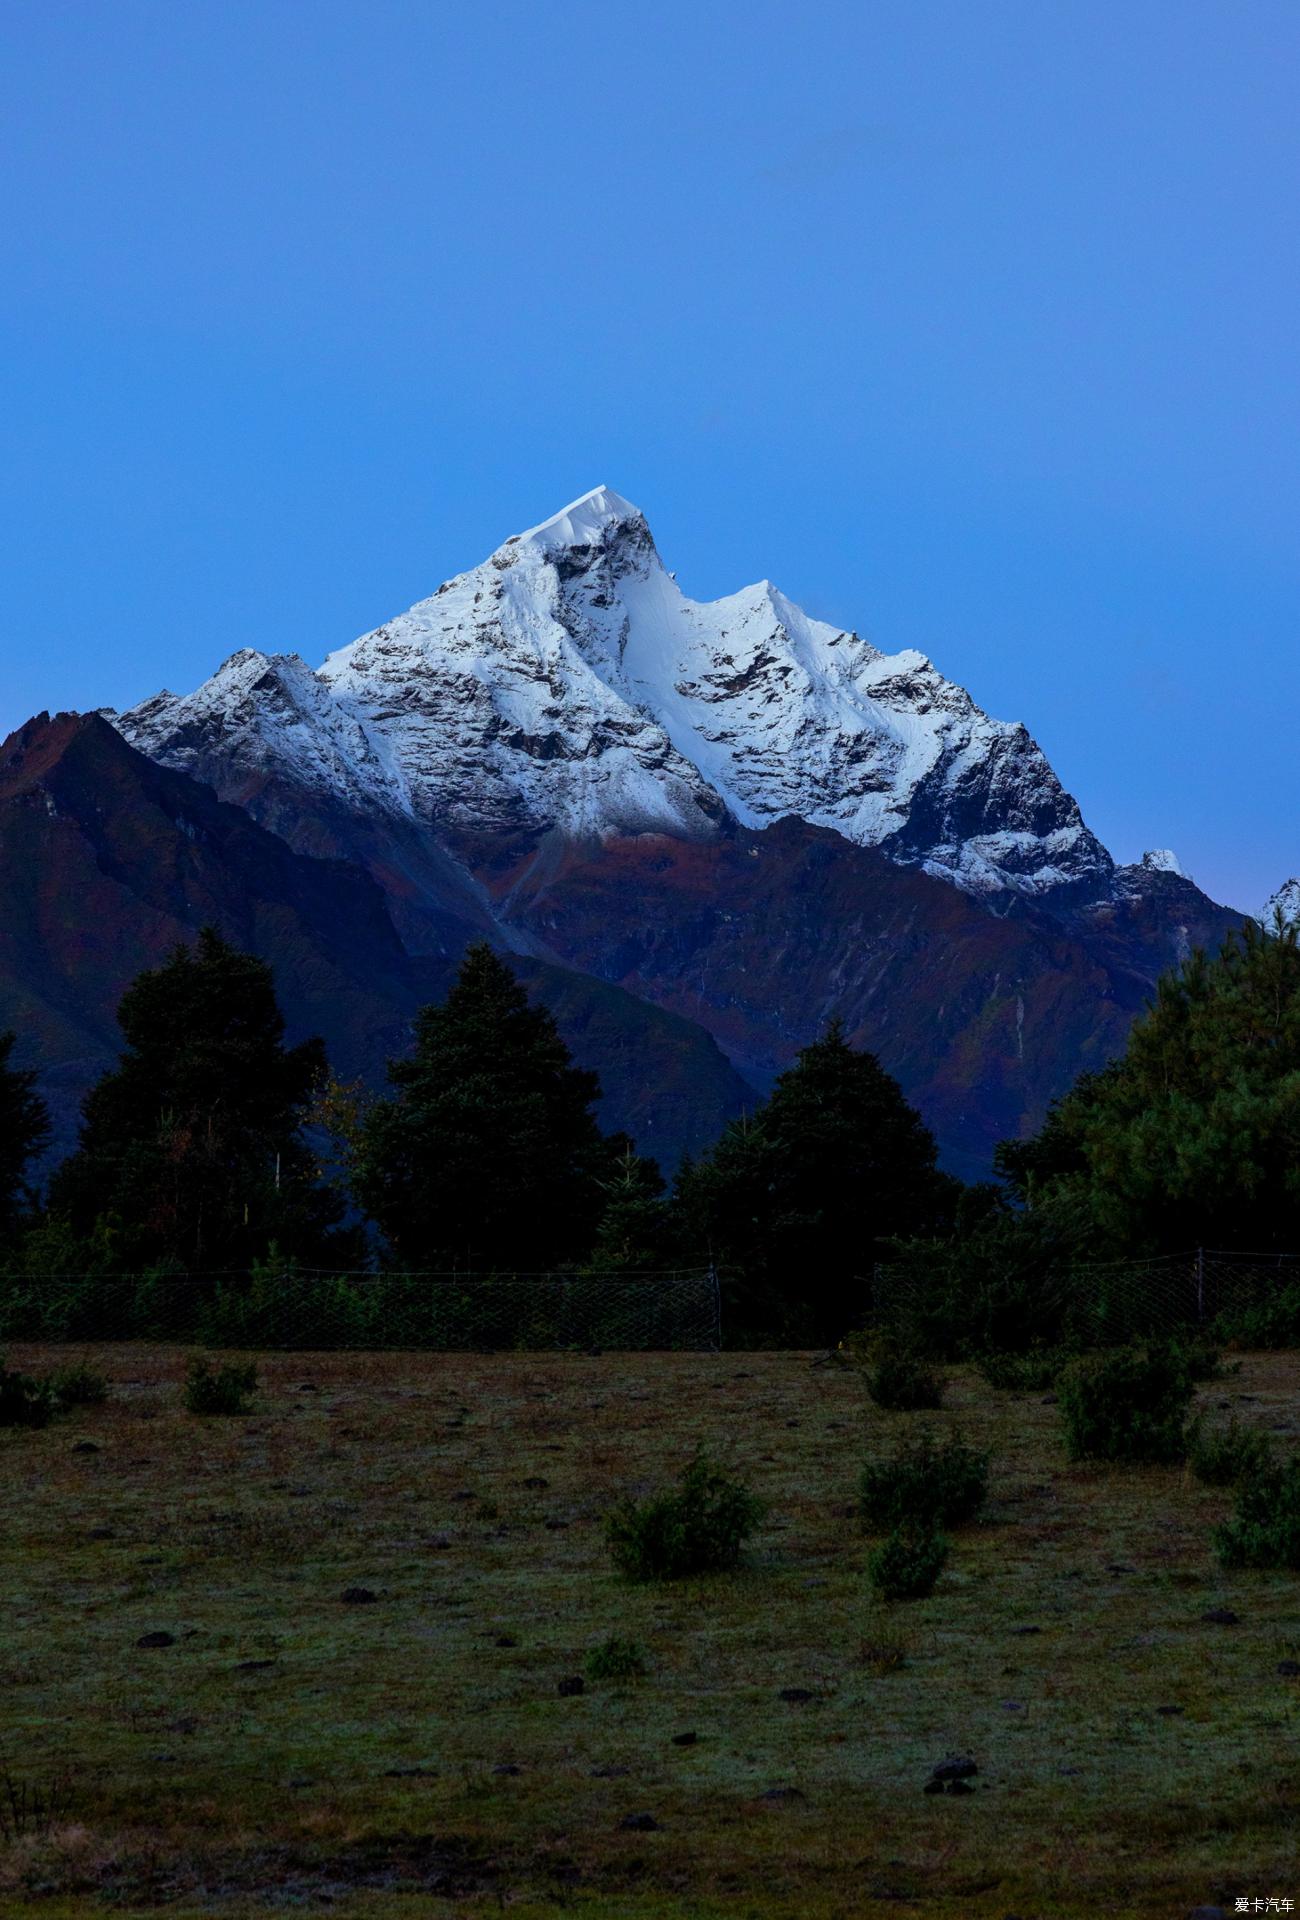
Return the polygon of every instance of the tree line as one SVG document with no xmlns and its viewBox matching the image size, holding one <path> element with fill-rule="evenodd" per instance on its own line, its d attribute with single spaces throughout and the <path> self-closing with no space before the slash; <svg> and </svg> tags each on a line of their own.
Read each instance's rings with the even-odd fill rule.
<svg viewBox="0 0 1300 1920">
<path fill-rule="evenodd" d="M 1198 953 L 1163 979 L 1120 1060 L 1077 1081 L 1035 1136 L 998 1149 L 998 1182 L 967 1187 L 939 1168 L 934 1139 L 891 1076 L 832 1021 L 748 1113 L 668 1182 L 627 1136 L 599 1126 L 597 1077 L 574 1062 L 547 1008 L 531 1003 L 504 959 L 484 943 L 469 948 L 446 999 L 417 1013 L 410 1052 L 390 1062 L 383 1095 L 332 1080 L 320 1040 L 289 1046 L 270 968 L 208 929 L 131 984 L 119 1008 L 122 1055 L 85 1097 L 77 1145 L 37 1193 L 30 1176 L 51 1135 L 34 1072 L 14 1066 L 15 1035 L 0 1035 L 0 1262 L 11 1276 L 168 1273 L 228 1278 L 272 1257 L 319 1269 L 478 1274 L 551 1270 L 649 1272 L 714 1263 L 722 1273 L 729 1337 L 795 1345 L 834 1340 L 862 1319 L 877 1262 L 900 1261 L 949 1294 L 953 1312 L 1003 1314 L 1021 1339 L 1061 1263 L 1213 1246 L 1300 1250 L 1300 955 L 1294 926 L 1246 927 L 1212 959 Z"/>
</svg>

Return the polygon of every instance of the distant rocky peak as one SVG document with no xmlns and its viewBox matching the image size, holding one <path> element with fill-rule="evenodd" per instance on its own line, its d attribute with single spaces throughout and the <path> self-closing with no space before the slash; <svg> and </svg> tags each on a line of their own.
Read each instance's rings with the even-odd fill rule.
<svg viewBox="0 0 1300 1920">
<path fill-rule="evenodd" d="M 1289 924 L 1300 923 L 1300 879 L 1294 876 L 1287 879 L 1267 901 L 1260 916 L 1261 922 L 1267 929 L 1275 925 L 1279 912 L 1283 921 Z"/>
<path fill-rule="evenodd" d="M 608 487 L 600 486 L 582 496 L 544 521 L 507 541 L 504 545 L 528 544 L 548 553 L 590 547 L 606 547 L 627 536 L 653 544 L 648 525 L 641 510 Z"/>
<path fill-rule="evenodd" d="M 855 633 L 812 618 L 767 579 L 711 602 L 690 599 L 663 566 L 643 512 L 603 485 L 505 542 L 487 559 L 311 669 L 296 656 L 241 650 L 188 699 L 161 694 L 116 722 L 136 746 L 242 797 L 255 776 L 332 789 L 347 806 L 405 811 L 437 832 L 561 834 L 587 841 L 643 832 L 707 838 L 731 821 L 752 829 L 792 815 L 983 895 L 1105 894 L 1114 866 L 1023 725 L 994 720 L 918 651 L 885 654 Z M 223 775 L 222 755 L 241 761 L 239 780 Z"/>
</svg>

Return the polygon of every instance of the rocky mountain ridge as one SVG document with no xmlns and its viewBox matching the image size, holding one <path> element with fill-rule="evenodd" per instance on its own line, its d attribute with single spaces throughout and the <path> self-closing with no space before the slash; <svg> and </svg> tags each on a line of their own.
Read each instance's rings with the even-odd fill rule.
<svg viewBox="0 0 1300 1920">
<path fill-rule="evenodd" d="M 730 824 L 754 828 L 791 814 L 983 895 L 1102 894 L 1115 868 L 1023 725 L 993 720 L 917 651 L 885 655 L 858 635 L 809 618 L 767 580 L 713 603 L 689 600 L 663 566 L 643 514 L 604 487 L 521 535 L 411 609 L 312 668 L 296 656 L 239 651 L 191 696 L 161 693 L 113 721 L 147 755 L 214 782 L 220 792 L 279 778 L 352 810 L 416 819 L 446 833 L 559 832 L 568 838 L 604 839 L 640 832 L 707 838 Z"/>
</svg>

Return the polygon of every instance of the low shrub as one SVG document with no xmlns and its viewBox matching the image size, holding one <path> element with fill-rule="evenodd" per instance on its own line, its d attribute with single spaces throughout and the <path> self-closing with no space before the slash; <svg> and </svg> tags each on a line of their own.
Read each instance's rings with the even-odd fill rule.
<svg viewBox="0 0 1300 1920">
<path fill-rule="evenodd" d="M 883 1619 L 872 1621 L 860 1640 L 857 1656 L 858 1663 L 878 1677 L 903 1670 L 908 1666 L 914 1649 L 912 1637 Z"/>
<path fill-rule="evenodd" d="M 1293 1282 L 1275 1289 L 1266 1300 L 1228 1309 L 1215 1320 L 1214 1329 L 1216 1337 L 1224 1343 L 1246 1350 L 1271 1349 L 1276 1350 L 1300 1347 L 1300 1283 Z"/>
<path fill-rule="evenodd" d="M 1241 1426 L 1234 1415 L 1227 1424 L 1207 1431 L 1197 1421 L 1188 1431 L 1188 1459 L 1192 1472 L 1206 1485 L 1231 1486 L 1250 1478 L 1267 1468 L 1271 1462 L 1271 1448 L 1268 1436 L 1262 1430 Z"/>
<path fill-rule="evenodd" d="M 984 1354 L 977 1362 L 979 1370 L 990 1386 L 998 1391 L 1041 1392 L 1054 1386 L 1060 1374 L 1075 1356 L 1068 1350 L 1054 1347 L 1032 1349 L 1022 1352 L 992 1352 Z"/>
<path fill-rule="evenodd" d="M 57 1409 L 49 1381 L 7 1369 L 0 1363 L 0 1427 L 39 1429 L 49 1424 Z"/>
<path fill-rule="evenodd" d="M 108 1384 L 105 1378 L 84 1365 L 58 1369 L 50 1378 L 49 1384 L 58 1407 L 63 1410 L 79 1406 L 102 1405 L 108 1398 Z"/>
<path fill-rule="evenodd" d="M 743 1544 L 762 1519 L 763 1505 L 743 1484 L 730 1478 L 700 1453 L 688 1465 L 677 1488 L 654 1495 L 640 1503 L 627 1498 L 605 1516 L 604 1533 L 616 1566 L 625 1575 L 636 1580 L 667 1579 L 730 1569 L 736 1566 Z"/>
<path fill-rule="evenodd" d="M 921 1527 L 957 1526 L 972 1518 L 981 1508 L 987 1493 L 989 1455 L 974 1450 L 955 1435 L 939 1446 L 929 1431 L 897 1448 L 892 1456 L 868 1461 L 863 1470 L 859 1488 L 862 1519 L 867 1526 L 883 1531 L 909 1525 Z"/>
<path fill-rule="evenodd" d="M 898 1242 L 889 1256 L 878 1303 L 901 1337 L 928 1354 L 951 1359 L 1061 1345 L 1075 1337 L 1076 1325 L 1091 1325 L 1090 1307 L 1083 1302 L 1074 1264 L 1082 1249 L 1083 1227 L 1063 1220 L 1059 1209 L 1010 1212 L 997 1205 L 965 1223 L 947 1240 Z"/>
<path fill-rule="evenodd" d="M 893 1529 L 879 1546 L 868 1556 L 867 1571 L 872 1586 L 882 1599 L 890 1602 L 924 1598 L 931 1594 L 947 1560 L 949 1548 L 947 1539 L 934 1527 L 908 1525 Z"/>
<path fill-rule="evenodd" d="M 586 1677 L 593 1682 L 606 1681 L 626 1681 L 643 1676 L 646 1670 L 645 1652 L 636 1641 L 612 1636 L 588 1653 L 585 1663 Z"/>
<path fill-rule="evenodd" d="M 1194 1386 L 1181 1356 L 1168 1345 L 1154 1344 L 1145 1349 L 1122 1349 L 1077 1360 L 1059 1377 L 1058 1392 L 1067 1451 L 1071 1459 L 1158 1463 L 1182 1460 L 1187 1450 L 1186 1417 Z"/>
<path fill-rule="evenodd" d="M 1216 1341 L 1198 1336 L 1176 1336 L 1167 1343 L 1171 1354 L 1191 1382 L 1205 1382 L 1221 1378 L 1228 1370 L 1223 1366 L 1221 1345 Z"/>
<path fill-rule="evenodd" d="M 1300 1456 L 1294 1456 L 1283 1465 L 1268 1465 L 1240 1484 L 1234 1514 L 1214 1532 L 1217 1554 L 1225 1568 L 1300 1569 Z"/>
<path fill-rule="evenodd" d="M 256 1367 L 251 1363 L 228 1363 L 214 1370 L 209 1361 L 201 1356 L 190 1361 L 185 1388 L 185 1405 L 191 1413 L 202 1416 L 225 1416 L 242 1415 L 248 1411 L 247 1401 L 258 1385 Z"/>
<path fill-rule="evenodd" d="M 943 1378 L 912 1348 L 886 1344 L 880 1351 L 867 1376 L 868 1391 L 873 1401 L 885 1411 L 934 1410 L 942 1404 L 944 1385 Z"/>
</svg>

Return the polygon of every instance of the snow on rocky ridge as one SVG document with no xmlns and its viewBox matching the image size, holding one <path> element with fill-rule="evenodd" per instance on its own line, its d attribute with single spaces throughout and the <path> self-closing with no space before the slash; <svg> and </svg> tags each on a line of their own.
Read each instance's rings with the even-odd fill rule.
<svg viewBox="0 0 1300 1920">
<path fill-rule="evenodd" d="M 711 603 L 690 600 L 662 565 L 643 514 L 614 492 L 601 487 L 501 546 L 488 560 L 312 669 L 298 657 L 241 650 L 192 696 L 161 693 L 115 720 L 141 751 L 220 785 L 279 777 L 358 809 L 388 810 L 468 833 L 520 828 L 591 838 L 648 831 L 680 836 L 714 835 L 728 815 L 751 828 L 792 813 L 979 893 L 1047 894 L 1064 885 L 1109 882 L 1114 866 L 1023 725 L 994 721 L 917 651 L 884 654 L 856 634 L 810 618 L 766 580 Z"/>
<path fill-rule="evenodd" d="M 1284 922 L 1291 923 L 1300 922 L 1300 878 L 1291 877 L 1269 898 L 1260 916 L 1261 923 L 1266 929 L 1274 927 L 1279 911 Z"/>
</svg>

